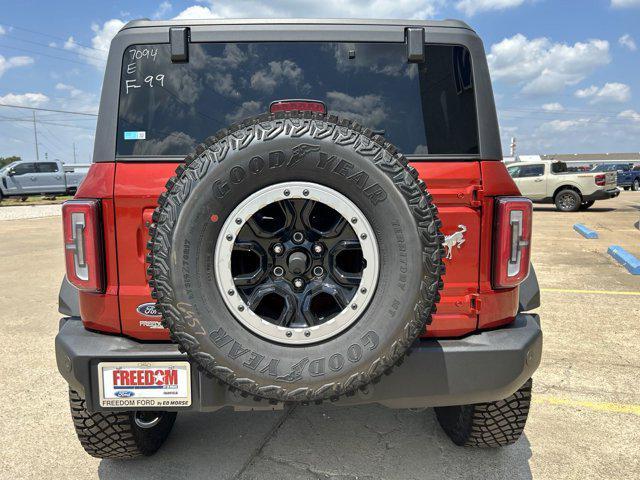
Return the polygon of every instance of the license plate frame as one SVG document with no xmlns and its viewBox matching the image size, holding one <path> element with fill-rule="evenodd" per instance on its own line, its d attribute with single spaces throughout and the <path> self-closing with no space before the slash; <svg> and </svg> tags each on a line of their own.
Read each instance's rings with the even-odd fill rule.
<svg viewBox="0 0 640 480">
<path fill-rule="evenodd" d="M 172 361 L 143 361 L 99 362 L 97 368 L 99 387 L 99 407 L 106 408 L 150 409 L 183 408 L 190 407 L 192 402 L 191 393 L 191 364 L 186 361 Z"/>
</svg>

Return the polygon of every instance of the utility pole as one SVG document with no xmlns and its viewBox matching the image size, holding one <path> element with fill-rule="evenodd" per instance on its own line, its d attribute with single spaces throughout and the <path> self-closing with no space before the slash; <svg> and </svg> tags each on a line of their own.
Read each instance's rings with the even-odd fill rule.
<svg viewBox="0 0 640 480">
<path fill-rule="evenodd" d="M 73 146 L 73 160 L 75 164 L 76 162 L 76 145 L 74 141 Z"/>
<path fill-rule="evenodd" d="M 513 157 L 515 157 L 516 151 L 516 138 L 514 137 L 511 138 L 510 151 L 510 155 Z"/>
<path fill-rule="evenodd" d="M 33 123 L 35 140 L 36 160 L 37 161 L 39 162 L 38 140 L 37 133 L 36 119 L 36 115 L 35 110 L 32 110 L 33 118 Z"/>
</svg>

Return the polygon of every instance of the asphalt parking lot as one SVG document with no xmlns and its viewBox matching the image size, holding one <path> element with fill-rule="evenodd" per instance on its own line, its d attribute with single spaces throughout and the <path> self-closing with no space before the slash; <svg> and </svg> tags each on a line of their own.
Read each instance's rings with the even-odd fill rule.
<svg viewBox="0 0 640 480">
<path fill-rule="evenodd" d="M 58 328 L 57 293 L 64 267 L 60 217 L 0 220 L 0 392 L 0 478 L 84 478 L 117 479 L 125 478 L 290 479 L 565 478 L 640 478 L 640 276 L 632 276 L 605 253 L 608 246 L 616 243 L 640 258 L 640 231 L 634 225 L 640 218 L 640 192 L 623 192 L 618 199 L 598 203 L 589 210 L 564 215 L 547 206 L 535 207 L 533 259 L 542 289 L 541 317 L 546 338 L 542 364 L 534 379 L 534 402 L 524 437 L 517 444 L 500 450 L 476 450 L 456 448 L 439 428 L 432 410 L 394 411 L 376 406 L 344 408 L 317 406 L 274 412 L 224 412 L 179 415 L 173 434 L 157 456 L 128 462 L 100 461 L 85 454 L 75 436 L 68 410 L 66 385 L 56 370 L 52 341 Z M 571 229 L 577 221 L 597 230 L 601 238 L 587 241 Z"/>
</svg>

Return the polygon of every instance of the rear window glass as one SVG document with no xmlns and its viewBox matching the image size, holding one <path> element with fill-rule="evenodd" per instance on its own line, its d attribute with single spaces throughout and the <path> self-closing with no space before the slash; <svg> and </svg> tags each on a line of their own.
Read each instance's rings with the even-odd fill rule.
<svg viewBox="0 0 640 480">
<path fill-rule="evenodd" d="M 264 42 L 260 43 L 209 43 L 189 44 L 189 63 L 171 63 L 168 44 L 132 46 L 126 50 L 123 60 L 120 90 L 117 154 L 123 156 L 139 156 L 186 155 L 200 142 L 220 129 L 245 118 L 268 111 L 271 102 L 282 99 L 313 99 L 323 101 L 331 113 L 350 118 L 384 135 L 406 154 L 479 154 L 474 88 L 469 51 L 461 46 L 427 45 L 426 62 L 421 64 L 407 64 L 405 44 L 359 43 Z"/>
</svg>

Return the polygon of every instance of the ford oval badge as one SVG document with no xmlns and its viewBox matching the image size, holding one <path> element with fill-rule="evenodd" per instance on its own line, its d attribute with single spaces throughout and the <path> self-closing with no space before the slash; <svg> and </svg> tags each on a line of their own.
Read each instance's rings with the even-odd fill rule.
<svg viewBox="0 0 640 480">
<path fill-rule="evenodd" d="M 139 314 L 150 317 L 155 317 L 162 316 L 160 312 L 157 308 L 155 303 L 145 303 L 138 306 L 136 310 Z"/>
</svg>

